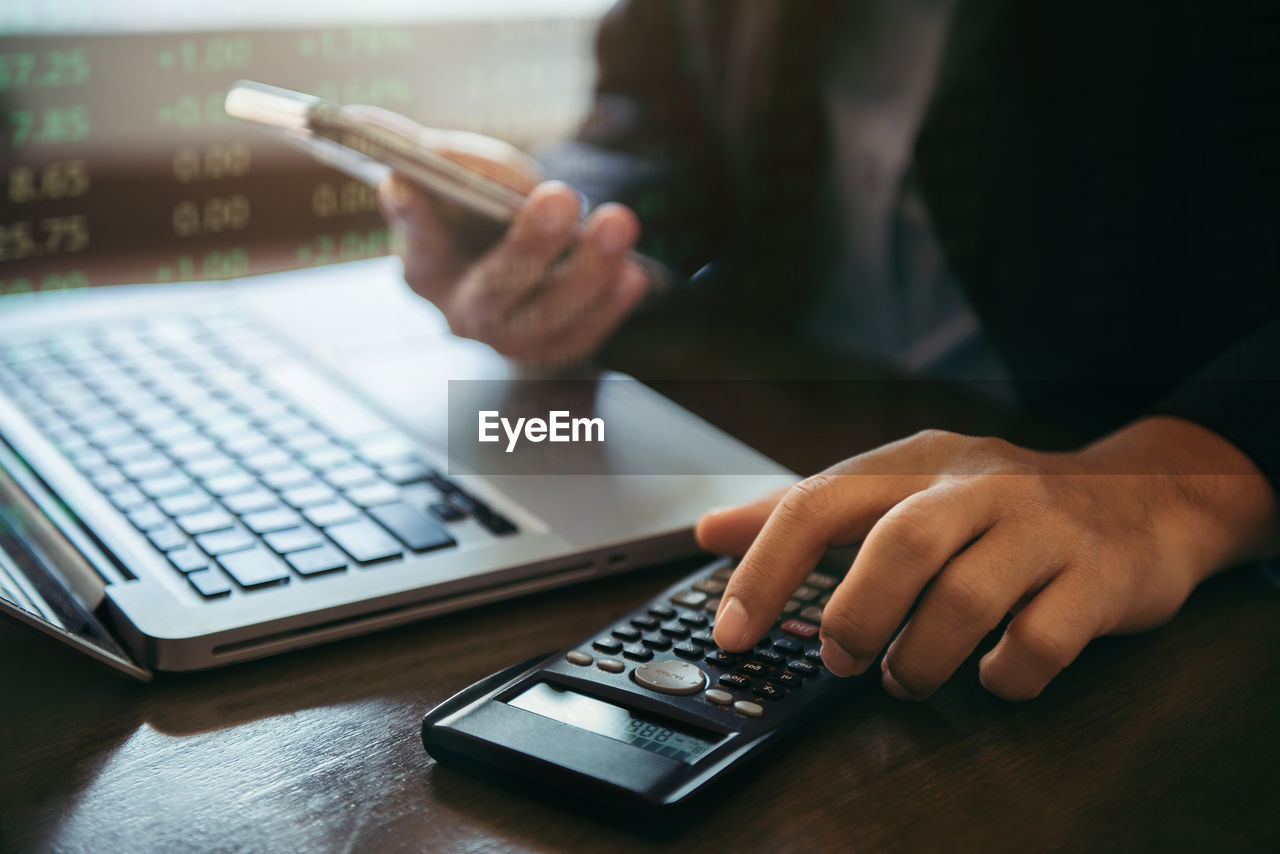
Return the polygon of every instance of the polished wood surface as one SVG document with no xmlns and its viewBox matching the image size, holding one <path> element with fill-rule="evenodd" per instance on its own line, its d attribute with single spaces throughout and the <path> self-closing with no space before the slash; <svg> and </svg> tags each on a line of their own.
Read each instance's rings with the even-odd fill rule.
<svg viewBox="0 0 1280 854">
<path fill-rule="evenodd" d="M 151 685 L 134 684 L 32 632 L 0 623 L 0 851 L 650 851 L 681 847 L 691 851 L 976 850 L 1280 850 L 1280 812 L 1274 803 L 1280 736 L 1274 720 L 1280 693 L 1280 596 L 1256 569 L 1226 573 L 1200 588 L 1170 625 L 1145 635 L 1097 641 L 1035 701 L 1016 705 L 997 700 L 978 686 L 975 656 L 932 700 L 921 704 L 897 703 L 873 684 L 820 716 L 811 729 L 738 782 L 727 799 L 674 841 L 654 842 L 616 826 L 537 802 L 434 764 L 423 752 L 417 730 L 423 712 L 480 677 L 520 660 L 576 641 L 680 577 L 678 568 L 661 567 L 203 674 L 162 675 Z M 930 424 L 1045 445 L 1062 444 L 1066 438 L 945 390 L 829 370 L 813 371 L 811 354 L 778 351 L 741 336 L 722 345 L 676 335 L 631 351 L 632 370 L 798 471 L 810 471 L 849 454 Z M 717 353 L 722 374 L 757 378 L 714 394 L 676 378 L 716 375 Z"/>
</svg>

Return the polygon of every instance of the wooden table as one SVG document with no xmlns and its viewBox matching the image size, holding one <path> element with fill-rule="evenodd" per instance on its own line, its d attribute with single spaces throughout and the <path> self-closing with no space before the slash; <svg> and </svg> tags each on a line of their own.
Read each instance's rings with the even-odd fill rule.
<svg viewBox="0 0 1280 854">
<path fill-rule="evenodd" d="M 649 851 L 680 846 L 691 851 L 1280 849 L 1280 813 L 1274 792 L 1280 763 L 1280 730 L 1275 721 L 1280 695 L 1280 595 L 1253 569 L 1223 575 L 1202 587 L 1170 625 L 1146 635 L 1097 641 L 1035 701 L 1014 705 L 997 700 L 978 686 L 975 657 L 926 704 L 897 703 L 874 685 L 821 717 L 810 730 L 740 783 L 729 800 L 673 842 L 662 843 L 501 790 L 430 762 L 419 745 L 418 728 L 422 712 L 473 681 L 512 662 L 576 641 L 679 577 L 670 566 L 478 609 L 371 636 L 201 674 L 160 677 L 151 685 L 135 685 L 26 630 L 0 624 L 0 762 L 0 851 Z M 791 467 L 804 472 L 930 423 L 1028 442 L 1060 445 L 1063 437 L 940 390 L 822 368 L 804 354 L 777 351 L 752 339 L 733 341 L 732 375 L 758 378 L 739 393 L 708 396 L 671 379 L 687 365 L 714 365 L 725 346 L 691 336 L 632 351 L 632 367 Z M 817 376 L 814 382 L 783 382 L 781 376 Z"/>
</svg>

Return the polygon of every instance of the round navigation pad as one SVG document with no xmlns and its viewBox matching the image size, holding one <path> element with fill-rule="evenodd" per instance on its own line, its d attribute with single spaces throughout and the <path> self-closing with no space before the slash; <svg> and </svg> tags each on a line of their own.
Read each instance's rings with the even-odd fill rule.
<svg viewBox="0 0 1280 854">
<path fill-rule="evenodd" d="M 633 670 L 633 677 L 636 682 L 651 690 L 662 693 L 676 695 L 689 695 L 700 691 L 706 686 L 706 676 L 698 667 L 686 661 L 675 660 L 645 663 Z"/>
</svg>

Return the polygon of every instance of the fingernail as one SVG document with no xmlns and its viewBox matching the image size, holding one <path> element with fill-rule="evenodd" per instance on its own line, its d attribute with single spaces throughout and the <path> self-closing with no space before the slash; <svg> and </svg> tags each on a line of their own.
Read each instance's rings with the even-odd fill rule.
<svg viewBox="0 0 1280 854">
<path fill-rule="evenodd" d="M 837 643 L 830 639 L 824 638 L 821 642 L 821 654 L 823 663 L 833 674 L 843 677 L 853 676 L 866 669 L 868 663 L 860 662 L 849 654 Z"/>
<path fill-rule="evenodd" d="M 562 233 L 568 229 L 576 217 L 576 209 L 571 201 L 564 197 L 558 195 L 547 198 L 542 204 L 537 220 L 537 225 L 540 231 L 546 236 L 552 236 Z"/>
<path fill-rule="evenodd" d="M 748 627 L 748 617 L 745 609 L 736 597 L 730 597 L 723 600 L 717 614 L 714 635 L 721 647 L 727 650 L 737 650 L 745 646 Z"/>
<path fill-rule="evenodd" d="M 628 247 L 631 237 L 630 230 L 624 221 L 618 218 L 609 218 L 600 224 L 596 234 L 596 240 L 601 249 L 610 254 L 620 253 Z"/>
<path fill-rule="evenodd" d="M 897 699 L 902 700 L 912 700 L 916 699 L 913 695 L 900 685 L 887 668 L 882 666 L 882 684 L 886 692 Z"/>
</svg>

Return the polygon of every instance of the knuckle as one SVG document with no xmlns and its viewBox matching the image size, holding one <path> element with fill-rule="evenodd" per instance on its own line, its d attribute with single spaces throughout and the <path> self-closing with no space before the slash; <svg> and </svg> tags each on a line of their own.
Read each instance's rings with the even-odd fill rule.
<svg viewBox="0 0 1280 854">
<path fill-rule="evenodd" d="M 929 596 L 949 616 L 953 625 L 965 625 L 988 622 L 995 598 L 989 585 L 973 573 L 963 574 L 957 573 L 939 578 Z"/>
<path fill-rule="evenodd" d="M 781 518 L 797 523 L 809 523 L 817 520 L 829 513 L 833 506 L 833 491 L 834 475 L 826 474 L 819 474 L 805 478 L 793 486 L 784 496 L 776 509 Z"/>
<path fill-rule="evenodd" d="M 950 431 L 934 428 L 928 428 L 919 431 L 908 438 L 907 443 L 912 444 L 920 444 L 933 447 L 947 447 L 955 444 L 964 437 Z"/>
<path fill-rule="evenodd" d="M 915 563 L 928 558 L 935 548 L 937 536 L 928 513 L 911 503 L 901 503 L 891 510 L 876 524 L 868 539 L 891 560 L 905 564 Z"/>
<path fill-rule="evenodd" d="M 1052 668 L 1055 672 L 1068 666 L 1074 658 L 1075 652 L 1073 645 L 1058 628 L 1041 622 L 1027 621 L 1014 621 L 1007 631 L 1009 644 L 1017 650 L 1020 656 L 1039 667 Z"/>
</svg>

